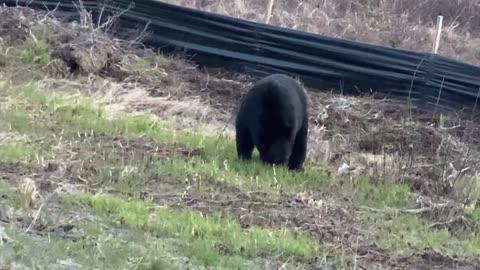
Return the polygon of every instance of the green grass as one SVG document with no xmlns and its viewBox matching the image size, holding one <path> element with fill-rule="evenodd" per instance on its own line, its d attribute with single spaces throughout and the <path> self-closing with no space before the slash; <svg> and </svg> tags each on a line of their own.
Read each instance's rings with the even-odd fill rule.
<svg viewBox="0 0 480 270">
<path fill-rule="evenodd" d="M 52 60 L 51 54 L 53 50 L 51 41 L 47 37 L 52 35 L 45 24 L 33 24 L 29 30 L 31 35 L 36 37 L 34 38 L 27 38 L 24 42 L 21 39 L 13 41 L 13 44 L 0 43 L 0 71 L 5 71 L 4 75 L 5 75 L 19 82 L 22 82 L 41 79 L 46 75 L 45 68 Z M 28 31 L 24 27 L 23 31 Z"/>
<path fill-rule="evenodd" d="M 472 210 L 471 208 L 470 214 L 473 220 L 479 223 L 480 223 L 480 208 L 473 208 Z"/>
<path fill-rule="evenodd" d="M 419 216 L 412 214 L 404 214 L 395 209 L 385 209 L 378 212 L 370 212 L 368 211 L 360 213 L 357 216 L 362 223 L 368 226 L 370 231 L 375 234 L 376 241 L 379 247 L 389 250 L 394 250 L 396 254 L 406 256 L 412 256 L 419 252 L 430 249 L 436 252 L 450 256 L 475 258 L 480 256 L 480 245 L 478 232 L 472 232 L 455 235 L 446 228 L 432 228 L 426 220 Z"/>
<path fill-rule="evenodd" d="M 46 66 L 51 60 L 50 55 L 50 48 L 48 44 L 42 40 L 38 40 L 40 41 L 34 42 L 25 48 L 21 53 L 21 60 L 23 64 L 33 64 L 33 66 L 39 69 Z"/>
<path fill-rule="evenodd" d="M 365 205 L 377 208 L 391 207 L 398 208 L 411 208 L 415 206 L 413 195 L 410 189 L 407 185 L 403 184 L 393 184 L 389 181 L 386 183 L 376 183 L 375 185 L 371 183 L 367 180 L 364 180 L 359 182 L 357 189 L 356 197 Z"/>
<path fill-rule="evenodd" d="M 181 193 L 186 178 L 198 193 L 210 191 L 211 184 L 222 182 L 245 191 L 264 191 L 273 199 L 285 193 L 292 194 L 306 190 L 315 192 L 317 198 L 336 198 L 340 206 L 344 197 L 350 204 L 384 210 L 385 213 L 366 213 L 351 211 L 352 215 L 373 234 L 377 245 L 396 254 L 411 256 L 426 249 L 433 249 L 443 254 L 475 257 L 480 255 L 480 237 L 477 232 L 461 238 L 445 229 L 429 228 L 427 221 L 418 216 L 396 213 L 397 208 L 415 208 L 414 197 L 409 187 L 387 179 L 384 183 L 372 182 L 365 178 L 350 180 L 331 176 L 324 170 L 308 168 L 302 173 L 293 173 L 283 168 L 275 168 L 258 163 L 258 156 L 252 161 L 245 162 L 237 160 L 234 142 L 228 139 L 212 137 L 193 132 L 178 131 L 169 127 L 169 123 L 153 120 L 147 115 L 134 116 L 122 113 L 111 116 L 91 99 L 64 95 L 29 85 L 15 86 L 3 84 L 0 88 L 1 119 L 7 123 L 0 132 L 11 132 L 28 135 L 31 140 L 0 145 L 0 162 L 16 162 L 37 163 L 41 161 L 61 162 L 67 166 L 70 174 L 62 181 L 70 181 L 79 177 L 96 188 L 111 188 L 117 196 L 93 196 L 85 193 L 72 198 L 70 202 L 78 201 L 100 220 L 84 223 L 80 226 L 86 235 L 81 241 L 73 242 L 69 239 L 53 236 L 49 243 L 43 237 L 24 234 L 12 228 L 8 231 L 14 242 L 0 248 L 0 263 L 19 262 L 26 265 L 54 265 L 59 260 L 72 259 L 85 267 L 97 266 L 103 269 L 116 269 L 124 267 L 131 269 L 172 269 L 171 257 L 187 257 L 196 265 L 212 266 L 216 269 L 249 269 L 248 264 L 258 259 L 267 259 L 285 261 L 292 257 L 302 262 L 311 262 L 329 251 L 338 254 L 345 250 L 332 249 L 308 236 L 287 230 L 256 227 L 242 229 L 233 216 L 203 215 L 195 211 L 160 208 L 147 200 L 140 200 L 140 194 L 146 190 L 159 194 L 169 191 Z M 169 144 L 175 143 L 202 150 L 202 154 L 187 160 L 175 155 L 153 160 L 146 154 L 142 157 L 113 148 L 111 141 L 113 137 L 135 139 L 141 137 L 149 142 Z M 348 250 L 342 255 L 335 255 L 331 258 L 338 267 L 350 263 Z M 473 209 L 471 214 L 473 222 L 480 223 L 478 209 Z M 33 251 L 50 247 L 47 256 L 39 256 Z M 26 55 L 26 61 L 45 61 Z M 21 208 L 12 200 L 6 201 L 16 208 Z M 80 206 L 72 203 L 72 211 L 77 211 Z M 41 48 L 31 54 L 42 53 Z M 126 168 L 134 168 L 129 174 Z"/>
<path fill-rule="evenodd" d="M 25 162 L 30 162 L 34 159 L 38 152 L 38 146 L 29 144 L 22 142 L 17 142 L 15 143 L 11 143 L 0 145 L 0 162 L 14 162 L 18 161 Z"/>
<path fill-rule="evenodd" d="M 87 219 L 77 223 L 73 223 L 75 228 L 75 233 L 67 234 L 65 238 L 56 233 L 39 230 L 40 235 L 25 232 L 25 227 L 20 229 L 15 226 L 20 225 L 17 220 L 25 220 L 28 215 L 29 211 L 15 202 L 24 194 L 11 183 L 0 181 L 0 235 L 3 241 L 0 245 L 0 266 L 6 266 L 13 263 L 33 269 L 78 269 L 72 265 L 79 264 L 85 269 L 174 269 L 186 269 L 178 266 L 183 264 L 166 248 L 170 243 L 139 230 L 122 230 L 116 231 L 98 219 L 91 220 Z M 69 211 L 56 211 L 46 210 L 48 214 L 40 218 L 37 223 L 46 225 L 45 229 L 64 224 Z M 62 261 L 66 263 L 74 263 L 68 266 L 60 266 Z M 79 210 L 75 208 L 75 213 L 79 215 Z M 3 222 L 10 219 L 10 223 Z"/>
<path fill-rule="evenodd" d="M 168 123 L 153 120 L 147 115 L 131 116 L 120 113 L 113 119 L 106 116 L 105 111 L 88 99 L 55 95 L 46 96 L 43 92 L 35 90 L 33 86 L 28 86 L 8 91 L 11 97 L 22 100 L 31 106 L 17 106 L 9 109 L 8 115 L 11 120 L 13 128 L 19 132 L 43 134 L 61 133 L 64 138 L 73 137 L 86 133 L 119 135 L 132 138 L 141 136 L 159 143 L 170 143 L 174 142 L 203 150 L 203 155 L 188 161 L 178 160 L 157 162 L 158 170 L 167 170 L 173 173 L 191 175 L 196 174 L 200 177 L 222 179 L 252 188 L 261 188 L 277 190 L 283 189 L 291 191 L 315 190 L 320 191 L 326 188 L 355 192 L 357 188 L 346 181 L 340 184 L 328 177 L 326 172 L 308 168 L 302 173 L 293 173 L 282 167 L 275 168 L 270 166 L 261 164 L 255 154 L 253 161 L 239 161 L 236 156 L 235 146 L 233 141 L 223 138 L 210 137 L 199 133 L 176 131 L 168 127 Z M 366 180 L 361 180 L 359 188 L 364 200 L 374 203 L 382 202 L 389 206 L 403 204 L 412 199 L 408 186 L 390 183 L 376 186 L 371 184 Z"/>
<path fill-rule="evenodd" d="M 375 185 L 364 179 L 352 186 L 347 182 L 332 182 L 324 173 L 307 169 L 306 173 L 296 174 L 289 172 L 283 168 L 272 168 L 258 163 L 258 161 L 242 162 L 236 160 L 234 144 L 231 140 L 214 138 L 195 133 L 181 132 L 169 129 L 167 123 L 153 121 L 147 116 L 131 116 L 120 114 L 113 118 L 108 118 L 102 108 L 80 98 L 70 98 L 57 95 L 48 96 L 32 87 L 24 87 L 8 91 L 13 98 L 22 100 L 30 106 L 11 106 L 7 114 L 12 122 L 19 121 L 12 127 L 18 132 L 45 134 L 60 131 L 65 138 L 74 138 L 82 133 L 109 134 L 130 137 L 143 136 L 159 143 L 180 143 L 204 150 L 204 154 L 188 161 L 177 159 L 156 161 L 149 171 L 144 170 L 129 176 L 120 176 L 112 172 L 111 163 L 117 153 L 113 152 L 109 157 L 102 159 L 108 171 L 101 171 L 102 184 L 112 184 L 114 180 L 123 185 L 123 190 L 133 189 L 141 190 L 153 173 L 168 182 L 168 177 L 175 181 L 186 176 L 195 177 L 200 187 L 202 181 L 208 182 L 212 179 L 221 179 L 239 186 L 260 188 L 273 191 L 278 190 L 279 186 L 288 191 L 300 191 L 306 189 L 326 189 L 330 192 L 336 192 L 349 195 L 362 204 L 377 208 L 388 207 L 400 208 L 413 207 L 414 202 L 410 189 L 405 185 L 388 183 Z M 387 243 L 383 246 L 397 250 L 405 249 L 402 245 L 411 245 L 409 238 L 400 239 L 405 236 L 411 236 L 411 230 L 405 229 L 394 242 L 399 244 L 391 246 Z M 418 225 L 416 219 L 398 219 L 395 225 L 414 228 Z M 128 165 L 142 166 L 145 161 L 122 160 L 119 170 Z M 443 231 L 436 231 L 428 229 L 435 237 L 444 235 Z M 426 238 L 419 242 L 428 243 L 428 233 Z M 389 224 L 382 224 L 382 227 L 389 228 Z M 19 149 L 19 153 L 30 152 Z M 402 231 L 399 227 L 392 230 Z M 16 154 L 20 158 L 26 155 Z M 133 179 L 139 182 L 132 184 Z M 144 220 L 136 217 L 133 219 Z"/>
<path fill-rule="evenodd" d="M 266 229 L 253 226 L 248 229 L 242 229 L 234 219 L 215 216 L 204 216 L 199 213 L 188 210 L 175 210 L 167 208 L 154 208 L 152 204 L 144 201 L 125 201 L 121 199 L 109 196 L 94 196 L 86 194 L 79 194 L 76 199 L 83 204 L 91 208 L 95 214 L 115 220 L 129 228 L 140 229 L 150 232 L 161 238 L 176 238 L 176 243 L 185 255 L 199 263 L 206 266 L 217 266 L 223 269 L 245 269 L 245 258 L 252 259 L 259 257 L 274 257 L 285 258 L 294 257 L 298 260 L 309 261 L 316 259 L 321 248 L 318 243 L 307 236 L 302 234 L 294 234 L 287 230 Z"/>
<path fill-rule="evenodd" d="M 35 155 L 42 154 L 46 160 L 60 160 L 54 151 L 58 138 L 62 137 L 63 143 L 72 146 L 82 137 L 90 137 L 78 145 L 77 151 L 86 151 L 79 158 L 82 164 L 89 163 L 85 156 L 99 149 L 90 162 L 100 168 L 95 175 L 102 185 L 113 186 L 126 192 L 134 190 L 136 184 L 138 192 L 143 189 L 153 174 L 165 181 L 180 181 L 186 167 L 193 175 L 195 166 L 204 166 L 204 170 L 199 170 L 200 174 L 212 177 L 241 175 L 241 179 L 247 179 L 246 175 L 256 171 L 260 175 L 256 177 L 260 183 L 271 174 L 287 183 L 294 184 L 289 172 L 284 169 L 262 171 L 260 164 L 249 169 L 248 164 L 236 165 L 232 141 L 221 139 L 218 145 L 216 140 L 199 134 L 173 131 L 165 124 L 152 121 L 146 116 L 133 116 L 121 115 L 110 120 L 101 108 L 79 98 L 70 98 L 38 91 L 32 85 L 15 88 L 3 87 L 1 95 L 6 117 L 13 131 L 23 134 L 30 134 L 36 141 L 35 149 L 43 149 Z M 126 202 L 121 199 L 112 197 L 106 198 L 89 197 L 85 194 L 82 201 L 92 207 L 93 214 L 111 218 L 117 215 L 130 232 L 148 232 L 152 238 L 173 239 L 181 254 L 204 266 L 218 266 L 224 269 L 245 269 L 249 259 L 268 258 L 288 258 L 292 256 L 301 261 L 311 261 L 317 257 L 321 249 L 318 242 L 303 234 L 293 234 L 289 231 L 255 227 L 245 230 L 232 218 L 217 216 L 203 216 L 195 211 L 166 209 L 157 209 L 153 212 L 149 209 L 150 205 L 141 201 Z M 101 141 L 95 140 L 97 135 L 123 136 L 132 138 L 141 136 L 159 143 L 169 143 L 176 142 L 203 149 L 205 153 L 200 157 L 188 162 L 178 159 L 157 161 L 151 170 L 144 169 L 129 176 L 119 176 L 119 171 L 129 164 L 141 169 L 147 165 L 145 160 L 122 159 L 119 152 L 101 145 Z M 33 250 L 15 247 L 12 256 L 28 265 L 34 262 L 46 265 L 53 263 L 54 259 L 71 256 L 65 251 L 77 249 L 80 254 L 75 255 L 75 261 L 85 266 L 94 263 L 112 267 L 123 264 L 122 253 L 133 252 L 135 257 L 142 254 L 130 247 L 118 250 L 116 241 L 102 243 L 116 251 L 110 254 L 110 261 L 100 262 L 100 256 L 85 264 L 84 258 L 94 254 L 88 250 L 93 246 L 87 242 L 82 243 L 83 249 L 78 242 L 67 247 L 68 240 L 62 239 L 52 240 L 52 251 L 57 255 L 46 258 L 38 258 L 34 256 L 30 262 L 21 256 Z M 28 162 L 24 157 L 33 155 L 29 148 L 18 147 L 5 152 L 4 156 L 9 157 L 8 161 L 22 160 Z M 21 245 L 31 245 L 38 248 L 46 242 L 16 232 L 15 237 Z M 101 236 L 94 227 L 89 226 L 89 232 L 95 235 L 95 240 Z M 81 173 L 83 167 L 79 167 L 77 172 Z M 233 182 L 240 179 L 228 178 Z M 99 148 L 90 149 L 91 145 Z M 224 153 L 219 156 L 219 150 Z"/>
<path fill-rule="evenodd" d="M 4 229 L 10 240 L 0 247 L 0 267 L 14 263 L 37 269 L 59 269 L 62 261 L 76 263 L 87 269 L 205 269 L 265 269 L 259 261 L 280 262 L 276 269 L 291 258 L 308 268 L 308 263 L 328 258 L 336 269 L 350 269 L 353 256 L 350 246 L 338 245 L 332 246 L 306 234 L 284 229 L 281 224 L 275 224 L 278 228 L 253 226 L 243 229 L 236 219 L 234 210 L 231 215 L 216 213 L 205 215 L 191 208 L 175 209 L 157 205 L 171 194 L 181 194 L 187 190 L 194 197 L 215 200 L 229 200 L 239 194 L 245 195 L 252 191 L 266 192 L 265 203 L 273 203 L 286 196 L 292 198 L 297 192 L 312 191 L 316 198 L 336 202 L 335 207 L 344 209 L 356 224 L 349 224 L 367 234 L 379 247 L 387 250 L 392 255 L 416 256 L 421 252 L 431 249 L 448 256 L 475 257 L 480 256 L 480 236 L 479 232 L 461 233 L 431 227 L 429 221 L 421 216 L 401 213 L 397 209 L 417 207 L 410 188 L 391 179 L 343 178 L 330 175 L 327 170 L 308 167 L 303 173 L 293 173 L 281 167 L 275 168 L 261 164 L 256 152 L 252 161 L 238 161 L 233 140 L 207 136 L 199 133 L 174 130 L 167 121 L 152 120 L 148 115 L 109 114 L 91 98 L 65 95 L 33 84 L 25 85 L 24 81 L 39 80 L 47 75 L 46 67 L 53 59 L 53 45 L 57 43 L 58 31 L 45 24 L 35 24 L 30 27 L 35 40 L 29 36 L 25 42 L 6 46 L 0 44 L 0 76 L 22 83 L 16 87 L 0 80 L 0 133 L 27 135 L 28 140 L 8 141 L 0 145 L 0 165 L 18 162 L 41 167 L 30 175 L 8 175 L 8 181 L 0 181 L 0 230 Z M 168 87 L 176 88 L 176 79 L 166 67 L 177 63 L 160 55 L 146 59 L 129 54 L 119 64 L 133 77 L 153 84 L 164 83 Z M 149 143 L 174 145 L 202 150 L 200 155 L 187 159 L 171 154 L 157 158 L 140 148 L 129 152 L 113 146 L 113 137 L 135 140 L 141 138 Z M 38 205 L 44 206 L 38 223 L 61 224 L 72 222 L 75 228 L 74 232 L 41 234 L 41 229 L 34 229 L 32 234 L 26 233 L 21 220 L 26 220 L 38 211 Z M 94 193 L 102 190 L 110 195 L 99 196 L 88 193 L 64 193 L 60 196 L 50 196 L 53 188 L 68 184 L 84 187 Z M 21 192 L 20 185 L 26 176 L 35 180 L 43 201 Z M 48 163 L 60 164 L 61 170 L 42 174 L 41 166 Z M 474 224 L 480 224 L 480 209 L 471 208 L 468 216 Z M 50 191 L 41 187 L 52 183 Z M 329 230 L 336 230 L 336 219 Z M 247 203 L 258 203 L 245 197 Z M 149 200 L 150 195 L 158 200 Z"/>
<path fill-rule="evenodd" d="M 38 136 L 61 133 L 64 138 L 72 138 L 84 133 L 107 134 L 114 134 L 132 138 L 142 136 L 158 143 L 170 143 L 175 142 L 195 148 L 200 148 L 205 151 L 201 158 L 192 160 L 194 165 L 188 165 L 189 169 L 195 168 L 213 177 L 222 176 L 228 180 L 237 175 L 244 182 L 267 187 L 295 189 L 299 191 L 306 188 L 313 189 L 321 189 L 328 180 L 325 173 L 320 173 L 315 170 L 308 169 L 303 173 L 298 174 L 292 173 L 283 167 L 275 168 L 258 163 L 258 154 L 253 162 L 242 162 L 236 159 L 234 141 L 222 138 L 218 139 L 196 133 L 177 131 L 168 128 L 168 124 L 155 121 L 144 115 L 136 116 L 128 116 L 119 113 L 115 118 L 109 119 L 103 109 L 97 106 L 91 100 L 54 95 L 48 96 L 40 91 L 36 91 L 32 85 L 9 90 L 3 89 L 4 93 L 15 100 L 22 100 L 21 104 L 9 106 L 7 115 L 14 130 L 23 133 L 36 133 Z M 185 163 L 179 160 L 172 170 L 181 171 L 185 169 Z"/>
<path fill-rule="evenodd" d="M 0 265 L 7 265 L 11 263 L 19 264 L 29 268 L 38 269 L 78 269 L 69 265 L 67 268 L 61 268 L 60 261 L 71 262 L 81 265 L 83 269 L 171 269 L 181 269 L 172 260 L 172 255 L 167 252 L 164 247 L 167 243 L 151 237 L 152 235 L 126 231 L 122 234 L 118 234 L 114 237 L 107 231 L 103 231 L 94 238 L 80 238 L 74 241 L 53 235 L 47 238 L 16 231 L 9 229 L 5 231 L 12 241 L 6 245 L 0 245 Z"/>
</svg>

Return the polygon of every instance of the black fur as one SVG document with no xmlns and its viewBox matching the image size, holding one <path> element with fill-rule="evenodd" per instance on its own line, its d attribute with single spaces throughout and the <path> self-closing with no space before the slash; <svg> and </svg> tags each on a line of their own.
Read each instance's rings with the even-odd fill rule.
<svg viewBox="0 0 480 270">
<path fill-rule="evenodd" d="M 235 123 L 236 131 L 236 143 L 238 158 L 243 159 L 250 159 L 255 146 L 260 154 L 260 159 L 264 162 L 271 164 L 287 165 L 290 170 L 302 170 L 307 151 L 308 119 L 308 107 L 306 94 L 303 88 L 296 80 L 286 75 L 276 74 L 265 77 L 255 83 L 242 100 Z"/>
</svg>

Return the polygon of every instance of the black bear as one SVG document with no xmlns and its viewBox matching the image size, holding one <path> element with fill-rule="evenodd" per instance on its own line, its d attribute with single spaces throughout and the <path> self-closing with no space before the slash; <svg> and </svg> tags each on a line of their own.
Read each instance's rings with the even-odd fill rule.
<svg viewBox="0 0 480 270">
<path fill-rule="evenodd" d="M 262 161 L 269 164 L 288 165 L 289 170 L 303 170 L 303 164 L 306 158 L 307 148 L 308 122 L 308 110 L 307 97 L 303 87 L 294 79 L 284 74 L 272 74 L 256 82 L 242 99 L 235 123 L 236 133 L 236 146 L 239 159 L 250 159 L 255 146 L 258 150 Z"/>
</svg>

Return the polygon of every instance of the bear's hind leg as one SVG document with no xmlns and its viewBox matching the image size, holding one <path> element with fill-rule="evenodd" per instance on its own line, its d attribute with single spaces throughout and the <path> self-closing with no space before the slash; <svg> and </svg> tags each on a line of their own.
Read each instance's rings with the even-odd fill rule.
<svg viewBox="0 0 480 270">
<path fill-rule="evenodd" d="M 303 168 L 303 164 L 306 158 L 307 152 L 308 129 L 308 123 L 305 123 L 302 127 L 298 132 L 293 143 L 290 157 L 288 166 L 290 170 L 302 170 Z"/>
<path fill-rule="evenodd" d="M 239 159 L 244 159 L 246 160 L 251 158 L 253 153 L 254 145 L 251 135 L 248 129 L 240 125 L 238 125 L 236 131 L 236 142 L 237 154 Z"/>
</svg>

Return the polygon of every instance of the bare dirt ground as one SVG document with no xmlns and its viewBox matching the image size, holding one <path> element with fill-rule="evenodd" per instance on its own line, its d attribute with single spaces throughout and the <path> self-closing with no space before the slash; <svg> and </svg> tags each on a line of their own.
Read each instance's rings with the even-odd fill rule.
<svg viewBox="0 0 480 270">
<path fill-rule="evenodd" d="M 331 175 L 348 174 L 352 181 L 364 177 L 375 179 L 392 178 L 395 182 L 408 184 L 418 195 L 418 209 L 424 209 L 426 202 L 449 202 L 454 206 L 443 210 L 450 213 L 462 208 L 462 204 L 476 204 L 479 196 L 477 173 L 480 158 L 478 121 L 458 114 L 438 115 L 422 113 L 401 103 L 373 97 L 354 98 L 327 93 L 311 93 L 309 166 L 329 168 Z M 226 136 L 234 135 L 231 120 L 239 100 L 251 81 L 247 76 L 213 71 L 203 72 L 184 60 L 160 58 L 152 52 L 139 50 L 103 36 L 92 43 L 84 44 L 82 28 L 49 25 L 53 33 L 47 41 L 53 49 L 50 60 L 43 70 L 48 76 L 41 79 L 42 84 L 54 91 L 75 92 L 94 97 L 114 114 L 119 111 L 136 112 L 150 112 L 161 119 L 170 121 L 178 129 L 195 129 L 202 125 L 211 135 L 218 135 L 226 125 Z M 350 214 L 362 209 L 347 202 L 331 202 L 321 200 L 323 194 L 317 192 L 293 194 L 287 193 L 273 199 L 262 192 L 245 192 L 235 186 L 213 179 L 207 179 L 203 192 L 185 191 L 190 184 L 169 179 L 160 179 L 152 173 L 149 184 L 142 190 L 142 196 L 151 197 L 160 205 L 197 210 L 205 214 L 226 213 L 233 215 L 244 228 L 255 225 L 304 231 L 327 245 L 342 248 L 356 254 L 356 269 L 480 269 L 480 261 L 476 259 L 461 259 L 431 250 L 409 256 L 401 256 L 379 247 L 375 236 L 368 231 L 368 225 L 358 221 Z M 51 194 L 58 189 L 74 189 L 116 192 L 100 185 L 95 173 L 100 169 L 93 158 L 90 162 L 76 160 L 65 164 L 50 163 L 44 167 L 21 163 L 0 163 L 0 180 L 17 183 L 26 178 L 32 179 L 43 194 Z M 73 157 L 110 149 L 130 160 L 163 159 L 174 156 L 188 160 L 193 156 L 202 156 L 202 150 L 180 145 L 163 145 L 144 139 L 113 138 L 108 136 L 92 137 L 87 136 L 59 151 Z M 6 47 L 29 38 L 30 22 L 38 21 L 38 14 L 28 9 L 0 8 L 0 35 Z M 40 234 L 56 232 L 72 238 L 78 237 L 74 225 L 67 223 L 46 224 L 39 221 L 30 231 Z M 32 224 L 31 217 L 22 217 L 0 212 L 0 222 L 24 228 Z M 0 65 L 14 79 L 21 76 L 9 63 L 4 53 Z M 451 225 L 453 231 L 460 225 L 450 224 L 431 214 L 436 206 L 431 206 L 429 211 L 432 224 Z M 85 49 L 95 48 L 97 62 L 91 63 Z M 155 59 L 144 69 L 139 69 L 146 59 Z M 309 269 L 323 269 L 321 263 L 312 264 Z M 460 209 L 456 219 L 465 219 L 465 215 Z M 348 173 L 342 170 L 346 165 Z"/>
</svg>

